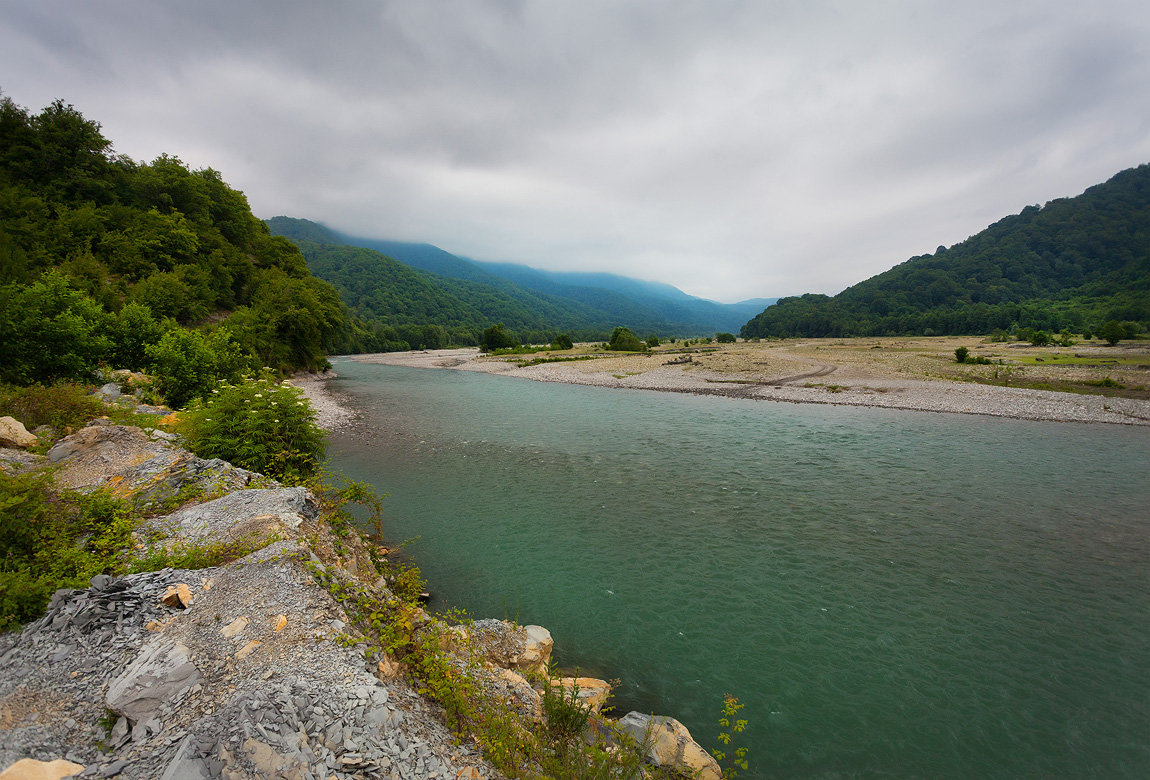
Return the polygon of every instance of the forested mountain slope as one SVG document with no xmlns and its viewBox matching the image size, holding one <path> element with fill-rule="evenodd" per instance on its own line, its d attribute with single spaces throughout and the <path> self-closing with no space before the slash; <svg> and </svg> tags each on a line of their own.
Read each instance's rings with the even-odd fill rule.
<svg viewBox="0 0 1150 780">
<path fill-rule="evenodd" d="M 811 294 L 782 299 L 748 322 L 741 331 L 745 337 L 931 334 L 978 334 L 1024 327 L 1052 330 L 1096 329 L 1108 319 L 1146 323 L 1150 318 L 1150 164 L 1127 170 L 1073 198 L 1058 199 L 1005 218 L 959 244 L 916 257 L 831 297 Z"/>
<path fill-rule="evenodd" d="M 519 265 L 480 262 L 453 255 L 433 245 L 358 238 L 342 235 L 309 221 L 276 216 L 266 221 L 273 234 L 285 236 L 300 245 L 314 274 L 336 285 L 346 303 L 360 316 L 393 326 L 434 324 L 445 327 L 454 343 L 469 343 L 467 333 L 477 333 L 494 322 L 502 322 L 525 340 L 546 341 L 559 332 L 568 332 L 577 339 L 601 339 L 621 324 L 637 332 L 667 335 L 698 335 L 736 329 L 755 309 L 739 304 L 729 306 L 693 297 L 671 286 L 607 274 L 545 272 Z M 395 268 L 395 261 L 422 276 L 412 277 Z"/>
</svg>

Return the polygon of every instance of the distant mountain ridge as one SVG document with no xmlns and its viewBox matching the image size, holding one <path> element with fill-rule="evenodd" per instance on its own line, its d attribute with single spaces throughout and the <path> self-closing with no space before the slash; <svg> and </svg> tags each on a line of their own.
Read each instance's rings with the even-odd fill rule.
<svg viewBox="0 0 1150 780">
<path fill-rule="evenodd" d="M 450 313 L 451 317 L 434 321 L 449 328 L 481 328 L 498 321 L 515 330 L 539 333 L 567 331 L 577 338 L 602 339 L 614 327 L 621 324 L 637 332 L 682 336 L 708 335 L 722 331 L 734 331 L 762 306 L 754 303 L 724 304 L 693 297 L 670 285 L 603 273 L 543 271 L 520 265 L 477 261 L 451 254 L 433 245 L 347 236 L 310 221 L 277 216 L 266 221 L 273 233 L 293 240 L 301 247 L 313 273 L 335 285 L 351 309 L 364 317 L 391 324 Z M 426 306 L 402 306 L 414 293 Z M 348 252 L 352 248 L 372 254 Z M 394 268 L 395 262 L 408 272 Z"/>
<path fill-rule="evenodd" d="M 1150 164 L 1126 170 L 1072 198 L 1060 198 L 1004 218 L 962 242 L 909 260 L 851 287 L 833 297 L 813 294 L 783 298 L 747 322 L 741 332 L 744 337 L 823 337 L 923 334 L 984 334 L 996 329 L 1095 330 L 1108 320 L 1137 322 L 1144 331 L 1150 323 Z"/>
</svg>

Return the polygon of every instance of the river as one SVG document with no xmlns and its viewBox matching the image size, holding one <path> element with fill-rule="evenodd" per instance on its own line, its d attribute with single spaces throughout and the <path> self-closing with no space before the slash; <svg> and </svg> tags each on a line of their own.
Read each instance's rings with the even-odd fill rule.
<svg viewBox="0 0 1150 780">
<path fill-rule="evenodd" d="M 800 405 L 542 383 L 476 373 L 372 365 L 343 359 L 332 387 L 360 413 L 357 425 L 331 437 L 331 466 L 386 493 L 386 533 L 406 546 L 435 590 L 434 608 L 461 607 L 477 617 L 503 617 L 548 627 L 556 639 L 558 663 L 587 675 L 619 680 L 614 706 L 675 716 L 705 747 L 713 747 L 723 694 L 741 699 L 753 777 L 1148 777 L 1150 768 L 1150 436 L 1145 428 L 1032 422 L 974 416 Z"/>
</svg>

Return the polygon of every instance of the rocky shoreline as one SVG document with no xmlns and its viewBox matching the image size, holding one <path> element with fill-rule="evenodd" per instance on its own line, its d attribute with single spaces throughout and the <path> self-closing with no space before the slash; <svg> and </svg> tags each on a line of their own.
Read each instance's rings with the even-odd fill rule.
<svg viewBox="0 0 1150 780">
<path fill-rule="evenodd" d="M 887 408 L 905 410 L 979 415 L 1038 421 L 1150 425 L 1150 400 L 1038 390 L 966 382 L 875 376 L 833 365 L 811 372 L 722 373 L 687 364 L 666 364 L 665 359 L 652 356 L 603 356 L 589 360 L 518 366 L 515 357 L 485 358 L 474 348 L 387 353 L 349 356 L 351 360 L 388 365 L 484 372 L 538 381 L 794 403 Z"/>
<path fill-rule="evenodd" d="M 157 504 L 195 493 L 201 497 L 148 521 L 150 532 L 168 544 L 248 543 L 255 551 L 229 565 L 197 570 L 164 570 L 119 577 L 99 575 L 84 589 L 57 591 L 43 617 L 0 638 L 0 778 L 110 777 L 173 780 L 208 778 L 281 778 L 285 779 L 424 778 L 466 780 L 503 777 L 475 748 L 458 740 L 443 723 L 441 709 L 412 688 L 399 661 L 373 655 L 346 608 L 322 583 L 339 580 L 388 597 L 388 582 L 376 574 L 363 539 L 354 533 L 338 537 L 322 518 L 316 497 L 304 488 L 289 488 L 220 460 L 205 461 L 179 448 L 161 431 L 114 425 L 103 419 L 59 441 L 44 457 L 0 448 L 9 471 L 54 465 L 58 484 L 82 491 L 104 488 L 130 500 Z M 471 635 L 483 654 L 487 694 L 518 701 L 527 718 L 539 718 L 540 690 L 528 681 L 528 672 L 546 667 L 553 643 L 546 629 L 486 620 L 448 630 Z M 650 738 L 647 760 L 705 778 L 718 778 L 717 765 L 676 720 L 631 713 L 619 721 L 633 736 Z M 566 680 L 599 708 L 610 689 L 603 681 Z M 349 419 L 331 397 L 316 402 L 336 419 Z"/>
</svg>

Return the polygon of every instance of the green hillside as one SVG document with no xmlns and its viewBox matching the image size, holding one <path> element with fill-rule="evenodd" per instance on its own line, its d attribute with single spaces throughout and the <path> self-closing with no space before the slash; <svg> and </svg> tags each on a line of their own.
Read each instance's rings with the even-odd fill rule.
<svg viewBox="0 0 1150 780">
<path fill-rule="evenodd" d="M 1150 164 L 1127 170 L 1073 198 L 1058 199 L 1005 218 L 963 242 L 908 261 L 832 296 L 810 294 L 782 299 L 748 322 L 741 331 L 745 337 L 985 334 L 997 329 L 1095 330 L 1110 319 L 1150 325 Z"/>
<path fill-rule="evenodd" d="M 97 124 L 59 100 L 35 115 L 4 97 L 0 101 L 0 380 L 20 384 L 68 379 L 92 381 L 98 367 L 144 369 L 171 377 L 170 391 L 182 402 L 206 381 L 268 366 L 283 372 L 321 367 L 327 350 L 370 345 L 371 333 L 346 317 L 334 288 L 312 276 L 296 246 L 273 235 L 252 215 L 246 198 L 212 169 L 190 171 L 178 158 L 163 156 L 144 164 L 116 155 Z"/>
<path fill-rule="evenodd" d="M 476 344 L 482 329 L 500 321 L 525 341 L 546 342 L 562 331 L 579 340 L 603 340 L 620 323 L 638 333 L 695 336 L 736 329 L 754 310 L 742 305 L 725 305 L 689 296 L 673 287 L 609 274 L 585 274 L 545 272 L 519 265 L 483 263 L 453 255 L 432 245 L 350 237 L 305 220 L 279 216 L 266 221 L 273 234 L 289 238 L 300 246 L 313 273 L 334 285 L 353 312 L 367 320 L 389 326 L 388 333 L 415 346 L 438 346 L 438 340 L 411 341 L 411 328 L 434 326 L 440 330 L 423 333 L 446 333 L 451 344 Z"/>
</svg>

